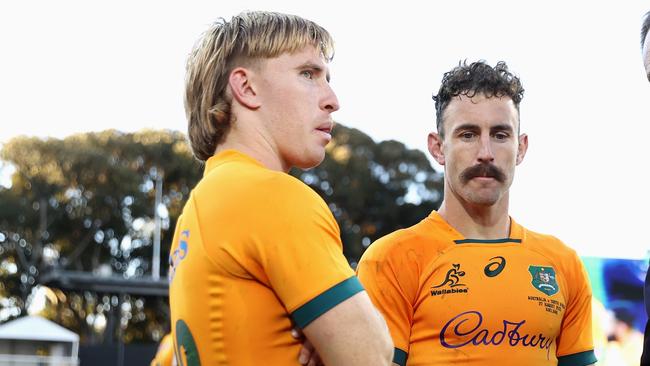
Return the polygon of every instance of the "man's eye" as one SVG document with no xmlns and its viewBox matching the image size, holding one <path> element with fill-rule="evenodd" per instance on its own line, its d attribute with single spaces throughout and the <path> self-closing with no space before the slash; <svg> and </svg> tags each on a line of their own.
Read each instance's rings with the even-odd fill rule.
<svg viewBox="0 0 650 366">
<path fill-rule="evenodd" d="M 496 139 L 501 140 L 506 139 L 510 136 L 506 133 L 497 133 L 494 135 Z"/>
<path fill-rule="evenodd" d="M 312 79 L 313 77 L 313 72 L 308 70 L 304 70 L 306 71 L 302 71 L 301 75 L 305 77 L 305 78 Z"/>
<path fill-rule="evenodd" d="M 461 135 L 462 138 L 466 139 L 470 139 L 474 137 L 475 135 L 474 133 L 470 132 L 463 132 Z"/>
</svg>

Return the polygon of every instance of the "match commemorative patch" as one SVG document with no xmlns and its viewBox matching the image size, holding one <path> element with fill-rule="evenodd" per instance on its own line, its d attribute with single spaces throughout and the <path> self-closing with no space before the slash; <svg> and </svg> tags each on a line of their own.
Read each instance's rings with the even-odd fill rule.
<svg viewBox="0 0 650 366">
<path fill-rule="evenodd" d="M 552 267 L 534 266 L 529 266 L 529 271 L 532 276 L 532 285 L 538 290 L 549 296 L 556 294 L 559 290 L 559 286 L 556 279 L 556 275 L 555 271 Z"/>
</svg>

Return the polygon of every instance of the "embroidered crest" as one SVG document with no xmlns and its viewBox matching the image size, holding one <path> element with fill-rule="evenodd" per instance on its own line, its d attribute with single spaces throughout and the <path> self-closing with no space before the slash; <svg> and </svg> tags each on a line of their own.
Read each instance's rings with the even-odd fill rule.
<svg viewBox="0 0 650 366">
<path fill-rule="evenodd" d="M 531 282 L 534 287 L 545 294 L 549 296 L 556 294 L 559 290 L 559 286 L 557 282 L 556 277 L 555 271 L 552 267 L 534 266 L 529 266 L 529 271 L 533 277 Z"/>
</svg>

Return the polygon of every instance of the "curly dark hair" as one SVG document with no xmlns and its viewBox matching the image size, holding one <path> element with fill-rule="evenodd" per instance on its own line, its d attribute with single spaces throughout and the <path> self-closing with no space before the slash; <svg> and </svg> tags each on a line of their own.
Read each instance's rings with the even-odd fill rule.
<svg viewBox="0 0 650 366">
<path fill-rule="evenodd" d="M 459 62 L 458 66 L 444 74 L 438 94 L 432 96 L 435 102 L 436 114 L 436 123 L 438 132 L 442 137 L 443 133 L 443 113 L 453 98 L 463 95 L 471 98 L 477 94 L 484 94 L 487 98 L 496 97 L 500 98 L 506 96 L 512 99 L 518 112 L 519 110 L 519 105 L 523 97 L 524 90 L 521 83 L 520 79 L 509 71 L 505 62 L 501 61 L 497 63 L 495 67 L 492 67 L 483 60 L 479 60 L 468 65 L 466 60 Z"/>
</svg>

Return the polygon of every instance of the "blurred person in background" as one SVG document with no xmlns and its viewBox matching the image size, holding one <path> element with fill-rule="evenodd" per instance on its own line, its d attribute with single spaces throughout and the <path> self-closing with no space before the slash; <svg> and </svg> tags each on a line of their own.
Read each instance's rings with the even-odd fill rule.
<svg viewBox="0 0 650 366">
<path fill-rule="evenodd" d="M 643 335 L 634 325 L 636 318 L 634 312 L 630 308 L 619 306 L 613 308 L 613 323 L 611 328 L 605 353 L 605 357 L 598 365 L 609 366 L 638 366 L 643 344 Z"/>
</svg>

